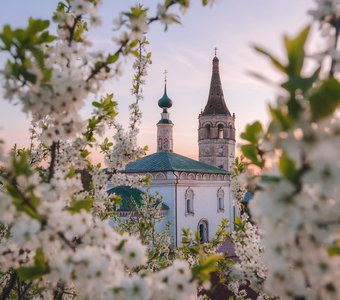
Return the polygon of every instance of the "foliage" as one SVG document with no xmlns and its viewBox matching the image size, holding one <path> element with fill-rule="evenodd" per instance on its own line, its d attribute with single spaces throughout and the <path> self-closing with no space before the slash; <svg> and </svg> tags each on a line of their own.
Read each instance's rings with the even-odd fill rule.
<svg viewBox="0 0 340 300">
<path fill-rule="evenodd" d="M 247 299 L 247 286 L 258 293 L 258 299 L 269 299 L 269 295 L 286 299 L 338 299 L 340 294 L 339 223 L 339 135 L 340 69 L 338 40 L 340 31 L 339 4 L 334 0 L 317 0 L 317 8 L 310 12 L 319 24 L 327 41 L 325 49 L 311 56 L 318 66 L 309 74 L 304 70 L 310 26 L 305 27 L 296 37 L 284 37 L 286 56 L 283 61 L 257 45 L 255 50 L 266 57 L 285 78 L 279 85 L 281 95 L 275 104 L 269 107 L 270 124 L 266 126 L 257 121 L 247 126 L 241 137 L 246 141 L 241 150 L 246 160 L 236 160 L 233 182 L 234 205 L 240 214 L 234 223 L 235 229 L 229 236 L 226 222 L 222 223 L 216 237 L 209 243 L 201 244 L 199 234 L 183 230 L 182 246 L 176 250 L 169 247 L 168 233 L 156 233 L 154 229 L 161 216 L 157 196 L 143 195 L 143 207 L 136 208 L 137 214 L 119 224 L 126 232 L 112 229 L 106 220 L 113 215 L 112 207 L 119 204 L 119 197 L 107 195 L 106 188 L 108 177 L 111 184 L 137 187 L 147 182 L 149 178 L 128 176 L 117 172 L 129 162 L 145 154 L 146 147 L 137 147 L 137 136 L 142 115 L 139 109 L 147 67 L 151 62 L 151 53 L 146 50 L 145 34 L 153 22 L 160 21 L 166 30 L 171 23 L 180 23 L 180 16 L 169 9 L 177 7 L 184 11 L 189 7 L 189 0 L 166 0 L 158 6 L 155 16 L 149 16 L 149 9 L 138 4 L 121 13 L 114 23 L 116 50 L 110 53 L 93 52 L 86 33 L 102 22 L 97 13 L 101 0 L 66 0 L 59 3 L 52 20 L 58 24 L 56 34 L 49 33 L 50 21 L 30 19 L 26 28 L 14 29 L 6 25 L 0 33 L 0 50 L 9 57 L 2 71 L 5 99 L 19 104 L 32 119 L 32 142 L 29 149 L 14 149 L 6 156 L 0 144 L 1 173 L 0 208 L 0 250 L 1 298 L 82 299 L 196 299 L 197 290 L 210 289 L 211 273 L 216 272 L 220 284 L 226 285 L 238 299 Z M 116 121 L 117 103 L 112 92 L 100 98 L 101 87 L 109 77 L 119 77 L 121 61 L 127 56 L 136 57 L 132 91 L 135 100 L 130 106 L 130 118 L 127 130 Z M 97 145 L 101 149 L 108 167 L 105 171 L 100 165 L 92 166 L 89 154 Z M 218 248 L 227 238 L 233 242 L 238 261 L 231 260 L 227 253 L 221 255 Z M 256 194 L 251 206 L 252 223 L 241 203 L 246 188 Z M 89 120 L 83 120 L 79 112 L 87 100 L 92 98 L 93 114 Z M 259 175 L 246 171 L 248 165 L 261 171 Z M 113 138 L 103 136 L 108 127 L 114 132 Z M 153 212 L 151 219 L 147 218 L 146 209 Z M 203 0 L 203 5 L 214 2 Z"/>
<path fill-rule="evenodd" d="M 331 41 L 326 49 L 311 57 L 318 58 L 315 69 L 307 74 L 304 69 L 306 58 L 306 43 L 310 30 L 309 25 L 294 37 L 284 36 L 286 59 L 281 60 L 256 45 L 255 50 L 267 57 L 275 68 L 284 75 L 285 79 L 278 87 L 284 91 L 275 104 L 269 107 L 271 119 L 269 125 L 265 126 L 258 122 L 248 125 L 241 137 L 247 142 L 242 148 L 243 155 L 247 158 L 249 166 L 261 168 L 261 175 L 247 174 L 245 184 L 252 187 L 255 196 L 250 206 L 250 211 L 261 235 L 264 248 L 263 260 L 268 270 L 267 278 L 264 283 L 264 288 L 267 293 L 287 299 L 338 299 L 340 294 L 339 252 L 333 251 L 339 243 L 339 160 L 338 150 L 340 141 L 339 126 L 340 84 L 339 79 L 339 51 L 338 40 L 340 28 L 339 5 L 338 1 L 318 1 L 318 8 L 310 12 L 319 23 L 325 37 Z M 328 59 L 331 64 L 322 64 Z M 272 165 L 269 170 L 264 167 Z"/>
<path fill-rule="evenodd" d="M 136 237 L 113 230 L 107 222 L 112 206 L 120 201 L 118 197 L 108 195 L 106 191 L 108 176 L 112 184 L 138 186 L 148 181 L 148 178 L 128 176 L 117 172 L 129 162 L 145 154 L 146 147 L 137 147 L 137 137 L 141 116 L 139 108 L 147 66 L 151 63 L 151 53 L 147 52 L 145 35 L 153 22 L 160 21 L 166 28 L 171 24 L 180 20 L 179 15 L 169 12 L 170 8 L 189 8 L 189 0 L 165 1 L 159 5 L 155 16 L 149 16 L 149 9 L 138 4 L 131 7 L 129 11 L 121 12 L 119 18 L 115 20 L 115 51 L 108 53 L 93 50 L 87 32 L 100 25 L 101 19 L 97 13 L 101 0 L 66 0 L 59 2 L 52 19 L 58 27 L 54 36 L 49 32 L 50 20 L 29 19 L 27 28 L 14 29 L 6 24 L 0 34 L 0 49 L 8 58 L 5 66 L 1 71 L 5 98 L 9 101 L 18 103 L 32 119 L 32 142 L 29 149 L 14 149 L 8 157 L 0 148 L 0 159 L 3 163 L 1 174 L 0 211 L 1 229 L 0 260 L 2 299 L 36 297 L 46 299 L 81 298 L 109 299 L 113 298 L 164 299 L 164 294 L 169 294 L 168 299 L 186 299 L 196 294 L 196 282 L 185 262 L 175 260 L 171 266 L 153 274 L 142 268 L 147 262 L 147 249 Z M 136 60 L 132 94 L 136 99 L 130 106 L 130 121 L 127 131 L 116 121 L 117 103 L 112 92 L 100 98 L 101 87 L 109 77 L 119 77 L 121 64 L 125 56 L 134 56 Z M 101 149 L 108 167 L 105 171 L 99 165 L 93 166 L 89 158 L 90 152 L 98 145 Z M 90 120 L 84 120 L 79 112 L 87 100 L 92 98 L 93 112 Z M 103 135 L 108 127 L 114 132 L 113 138 L 105 137 L 102 143 L 98 137 Z"/>
<path fill-rule="evenodd" d="M 113 221 L 114 225 L 118 230 L 122 230 L 138 237 L 142 243 L 148 247 L 148 261 L 144 268 L 150 271 L 156 271 L 169 266 L 173 257 L 173 251 L 171 243 L 170 229 L 170 224 L 167 224 L 166 229 L 161 232 L 157 231 L 157 226 L 163 221 L 163 205 L 162 201 L 157 193 L 152 196 L 148 192 L 141 194 L 141 202 L 139 205 L 134 198 L 131 199 L 130 212 L 123 217 L 120 216 L 119 211 L 119 204 L 116 211 L 116 212 L 113 216 Z"/>
</svg>

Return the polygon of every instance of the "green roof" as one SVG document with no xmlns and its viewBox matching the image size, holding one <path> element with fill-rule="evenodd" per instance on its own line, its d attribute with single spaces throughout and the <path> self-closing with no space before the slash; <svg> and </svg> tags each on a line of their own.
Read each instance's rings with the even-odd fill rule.
<svg viewBox="0 0 340 300">
<path fill-rule="evenodd" d="M 162 119 L 157 123 L 160 124 L 173 124 L 173 122 L 171 120 L 167 119 Z"/>
<path fill-rule="evenodd" d="M 120 209 L 119 207 L 118 211 L 129 211 L 133 210 L 133 203 L 131 198 L 133 198 L 138 206 L 139 207 L 141 207 L 142 194 L 146 193 L 136 188 L 132 188 L 128 186 L 117 186 L 107 191 L 108 194 L 112 194 L 114 193 L 122 197 L 121 202 Z M 169 210 L 169 208 L 166 204 L 162 203 L 162 210 Z M 156 205 L 160 204 L 160 200 L 156 200 Z"/>
<path fill-rule="evenodd" d="M 227 171 L 215 167 L 202 162 L 197 161 L 181 155 L 171 152 L 159 152 L 149 155 L 128 164 L 123 172 L 150 172 L 173 171 L 180 171 L 194 173 L 203 173 L 228 174 Z"/>
</svg>

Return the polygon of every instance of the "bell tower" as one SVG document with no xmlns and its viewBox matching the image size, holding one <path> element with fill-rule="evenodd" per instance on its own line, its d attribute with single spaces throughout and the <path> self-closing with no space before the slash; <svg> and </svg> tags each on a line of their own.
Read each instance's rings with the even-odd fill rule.
<svg viewBox="0 0 340 300">
<path fill-rule="evenodd" d="M 162 97 L 158 102 L 158 106 L 163 109 L 161 115 L 161 120 L 157 124 L 157 152 L 166 151 L 173 152 L 173 128 L 174 124 L 172 122 L 169 117 L 168 109 L 172 107 L 172 101 L 167 95 L 167 76 L 166 78 L 167 71 L 165 71 L 165 78 L 164 93 Z"/>
<path fill-rule="evenodd" d="M 235 154 L 235 114 L 231 115 L 225 103 L 219 71 L 219 60 L 216 55 L 216 47 L 215 50 L 215 56 L 212 62 L 212 74 L 208 99 L 206 106 L 199 116 L 198 140 L 199 148 L 199 161 L 203 162 L 228 171 L 232 171 Z"/>
</svg>

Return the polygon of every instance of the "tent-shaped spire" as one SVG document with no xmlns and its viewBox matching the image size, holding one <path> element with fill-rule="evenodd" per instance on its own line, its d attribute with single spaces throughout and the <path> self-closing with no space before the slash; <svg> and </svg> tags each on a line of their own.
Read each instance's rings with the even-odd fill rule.
<svg viewBox="0 0 340 300">
<path fill-rule="evenodd" d="M 224 98 L 219 72 L 219 60 L 216 55 L 216 51 L 215 53 L 215 57 L 213 58 L 212 67 L 212 75 L 209 92 L 208 101 L 202 114 L 203 115 L 227 115 L 231 116 L 231 115 L 226 105 Z"/>
</svg>

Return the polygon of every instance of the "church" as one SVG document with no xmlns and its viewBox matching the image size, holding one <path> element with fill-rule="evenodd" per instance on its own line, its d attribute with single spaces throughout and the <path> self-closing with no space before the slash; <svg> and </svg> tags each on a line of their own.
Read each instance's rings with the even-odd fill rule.
<svg viewBox="0 0 340 300">
<path fill-rule="evenodd" d="M 233 164 L 235 152 L 235 115 L 230 113 L 225 102 L 219 71 L 219 60 L 215 54 L 212 63 L 212 74 L 207 104 L 199 116 L 198 133 L 199 161 L 181 155 L 173 152 L 174 137 L 173 132 L 174 123 L 170 120 L 169 108 L 174 104 L 167 94 L 166 80 L 162 97 L 158 102 L 158 106 L 162 109 L 161 118 L 157 124 L 157 152 L 130 163 L 126 167 L 122 172 L 134 175 L 148 175 L 152 181 L 149 187 L 149 194 L 157 193 L 162 197 L 163 205 L 162 211 L 164 216 L 163 221 L 158 225 L 157 230 L 163 230 L 169 221 L 171 225 L 170 232 L 175 246 L 179 246 L 181 242 L 181 228 L 187 228 L 193 232 L 198 231 L 202 242 L 208 242 L 214 235 L 223 217 L 233 221 L 235 212 L 233 208 L 230 187 L 230 173 Z M 129 216 L 128 206 L 123 203 L 129 200 L 131 195 L 138 197 L 142 191 L 128 188 L 131 193 L 127 192 L 127 187 L 109 187 L 107 192 L 119 194 L 119 191 L 125 191 L 122 200 L 122 205 L 119 211 L 120 217 Z"/>
</svg>

